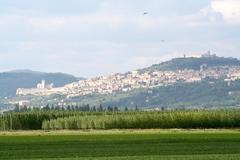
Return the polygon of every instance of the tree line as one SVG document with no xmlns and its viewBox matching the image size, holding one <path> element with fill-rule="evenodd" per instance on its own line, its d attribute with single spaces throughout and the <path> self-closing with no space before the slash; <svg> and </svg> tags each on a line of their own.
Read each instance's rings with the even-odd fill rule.
<svg viewBox="0 0 240 160">
<path fill-rule="evenodd" d="M 101 112 L 92 112 L 70 111 L 49 111 L 41 110 L 39 111 L 17 112 L 12 112 L 0 115 L 0 130 L 38 130 L 42 129 L 47 130 L 75 129 L 143 129 L 166 128 L 185 128 L 189 129 L 196 128 L 240 128 L 240 110 L 218 110 L 210 111 L 204 110 L 174 111 L 147 111 L 130 111 L 122 112 L 124 111 L 107 112 L 109 111 Z"/>
<path fill-rule="evenodd" d="M 121 109 L 121 107 L 107 105 L 109 106 L 105 107 L 101 104 L 100 105 L 96 107 L 97 106 L 90 106 L 89 104 L 85 105 L 69 105 L 65 106 L 51 105 L 47 104 L 46 106 L 40 108 L 36 108 L 27 106 L 22 106 L 16 105 L 14 109 L 12 110 L 15 112 L 20 112 L 37 111 L 72 111 L 89 112 L 109 112 L 126 111 L 130 111 L 128 110 L 134 111 L 138 111 L 140 110 L 138 106 L 136 104 L 135 108 L 130 108 L 126 107 L 123 109 Z"/>
</svg>

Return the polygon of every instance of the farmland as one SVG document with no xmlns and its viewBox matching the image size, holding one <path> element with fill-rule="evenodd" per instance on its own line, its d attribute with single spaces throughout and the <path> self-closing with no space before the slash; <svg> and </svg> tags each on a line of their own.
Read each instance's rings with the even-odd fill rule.
<svg viewBox="0 0 240 160">
<path fill-rule="evenodd" d="M 200 160 L 224 160 L 228 159 L 235 160 L 239 159 L 240 155 L 240 134 L 239 130 L 159 130 L 117 130 L 101 131 L 88 130 L 84 131 L 51 131 L 53 132 L 35 131 L 0 132 L 0 159 L 59 159 L 66 160 L 70 159 L 97 160 L 106 160 L 111 159 L 115 160 L 128 159 L 149 159 L 151 160 L 160 159 Z"/>
<path fill-rule="evenodd" d="M 183 111 L 170 111 L 148 112 L 139 111 L 115 112 L 91 112 L 69 111 L 41 111 L 19 112 L 10 112 L 0 116 L 0 159 L 34 159 L 38 160 L 53 159 L 68 160 L 72 159 L 95 160 L 120 160 L 124 159 L 143 160 L 147 159 L 154 160 L 174 159 L 187 160 L 224 160 L 229 159 L 234 160 L 238 160 L 240 156 L 240 110 L 215 110 L 211 111 L 201 110 L 185 110 Z"/>
</svg>

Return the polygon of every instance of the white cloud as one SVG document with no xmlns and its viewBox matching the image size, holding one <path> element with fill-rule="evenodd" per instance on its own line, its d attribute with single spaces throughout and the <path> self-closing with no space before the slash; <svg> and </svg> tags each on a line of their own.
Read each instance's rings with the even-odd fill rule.
<svg viewBox="0 0 240 160">
<path fill-rule="evenodd" d="M 85 30 L 96 29 L 99 27 L 103 27 L 111 29 L 113 29 L 117 28 L 123 24 L 125 20 L 125 17 L 121 15 L 115 15 L 108 13 L 97 12 L 95 13 L 87 14 L 83 15 L 69 16 L 58 16 L 38 17 L 33 17 L 30 19 L 30 23 L 35 30 L 49 30 L 49 31 L 65 29 L 76 29 L 81 30 L 81 29 Z"/>
<path fill-rule="evenodd" d="M 66 23 L 64 19 L 57 17 L 46 17 L 42 18 L 31 18 L 29 21 L 29 22 L 33 28 L 34 29 L 38 29 L 51 30 L 55 30 L 63 27 L 65 24 Z"/>
<path fill-rule="evenodd" d="M 90 76 L 115 72 L 123 72 L 148 66 L 152 64 L 171 59 L 173 57 L 183 56 L 183 54 L 191 55 L 194 53 L 202 53 L 209 49 L 218 54 L 227 56 L 231 55 L 238 56 L 239 52 L 239 29 L 235 24 L 240 21 L 239 14 L 239 0 L 215 0 L 211 2 L 208 0 L 195 1 L 189 0 L 182 1 L 176 0 L 171 0 L 167 2 L 163 0 L 139 1 L 135 0 L 131 1 L 127 0 L 120 1 L 112 0 L 102 0 L 109 3 L 104 3 L 98 7 L 82 13 L 80 8 L 76 10 L 80 12 L 71 12 L 71 14 L 66 14 L 70 11 L 49 14 L 52 10 L 47 9 L 42 11 L 40 9 L 36 12 L 21 10 L 22 11 L 14 10 L 0 14 L 0 60 L 1 68 L 27 68 L 46 71 L 60 71 L 72 73 L 81 76 Z M 146 10 L 150 13 L 145 17 L 142 12 Z M 38 61 L 44 58 L 44 64 Z M 196 3 L 200 5 L 192 7 Z"/>
<path fill-rule="evenodd" d="M 231 23 L 235 24 L 239 24 L 240 22 L 240 1 L 238 0 L 213 0 L 211 4 L 212 9 L 216 12 L 218 12 L 222 14 L 223 16 L 225 21 Z"/>
<path fill-rule="evenodd" d="M 94 12 L 78 15 L 55 16 L 47 15 L 19 15 L 9 14 L 2 16 L 0 14 L 0 28 L 2 22 L 6 28 L 10 26 L 21 26 L 27 30 L 33 32 L 51 32 L 68 31 L 89 32 L 98 30 L 109 31 L 115 31 L 119 29 L 123 29 L 127 28 L 136 30 L 145 31 L 157 30 L 166 28 L 183 27 L 195 27 L 201 25 L 206 24 L 206 21 L 202 18 L 210 15 L 199 14 L 198 10 L 195 14 L 189 15 L 154 15 L 150 14 L 146 16 L 142 16 L 142 12 L 132 13 L 131 8 L 122 12 L 114 10 L 114 6 L 107 6 L 109 7 L 103 6 L 104 7 Z"/>
<path fill-rule="evenodd" d="M 15 15 L 8 15 L 0 16 L 0 26 L 2 22 L 7 26 L 22 26 L 29 31 L 36 32 L 57 32 L 61 31 L 74 32 L 79 32 L 104 31 L 115 31 L 119 29 L 124 29 L 126 28 L 143 31 L 147 31 L 172 28 L 179 27 L 185 28 L 186 27 L 196 27 L 209 25 L 209 23 L 215 22 L 221 19 L 220 12 L 214 10 L 212 9 L 216 9 L 214 0 L 211 6 L 206 7 L 201 10 L 196 10 L 195 13 L 184 15 L 171 14 L 169 15 L 153 14 L 150 12 L 148 16 L 143 16 L 141 11 L 125 6 L 127 8 L 120 8 L 120 9 L 112 4 L 104 3 L 96 10 L 94 12 L 76 15 L 67 15 L 63 16 L 61 15 L 57 16 L 47 15 L 31 14 L 27 16 L 25 14 Z M 132 9 L 135 11 L 133 13 Z"/>
</svg>

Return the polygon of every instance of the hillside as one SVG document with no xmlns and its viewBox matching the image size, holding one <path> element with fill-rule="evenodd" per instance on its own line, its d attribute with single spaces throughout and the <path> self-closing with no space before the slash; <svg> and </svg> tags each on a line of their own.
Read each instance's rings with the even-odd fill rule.
<svg viewBox="0 0 240 160">
<path fill-rule="evenodd" d="M 193 83 L 178 83 L 172 86 L 165 86 L 153 88 L 148 88 L 136 89 L 131 91 L 125 92 L 117 92 L 113 94 L 94 94 L 81 96 L 67 99 L 63 96 L 59 95 L 43 96 L 26 96 L 18 97 L 18 100 L 25 99 L 29 99 L 34 106 L 38 107 L 43 106 L 48 104 L 52 105 L 56 104 L 55 101 L 60 102 L 63 100 L 67 105 L 78 104 L 79 106 L 83 106 L 87 104 L 98 107 L 101 103 L 104 107 L 111 106 L 117 106 L 123 109 L 126 107 L 131 108 L 135 108 L 136 105 L 140 108 L 165 107 L 170 108 L 191 108 L 195 107 L 200 108 L 225 107 L 240 107 L 240 80 L 234 81 L 230 85 L 222 80 L 211 81 L 206 79 L 205 81 Z"/>
<path fill-rule="evenodd" d="M 89 95 L 72 98 L 67 100 L 67 102 L 72 103 L 72 102 L 77 103 L 80 105 L 89 104 L 92 106 L 98 106 L 101 104 L 106 107 L 109 105 L 112 106 L 118 106 L 121 108 L 128 107 L 133 108 L 137 105 L 139 108 L 160 107 L 177 108 L 208 107 L 206 108 L 225 106 L 240 106 L 240 80 L 231 83 L 230 85 L 222 80 L 210 81 L 206 80 L 201 82 L 187 84 L 183 83 L 179 83 L 173 86 L 165 86 L 153 88 L 145 89 L 137 89 L 127 92 L 118 92 L 114 94 L 104 95 L 94 94 L 96 95 Z"/>
<path fill-rule="evenodd" d="M 143 108 L 160 107 L 176 108 L 209 107 L 214 107 L 218 106 L 227 107 L 236 107 L 240 106 L 240 61 L 234 58 L 212 57 L 205 57 L 197 58 L 192 57 L 188 58 L 178 58 L 143 69 L 139 70 L 139 72 L 129 72 L 124 74 L 120 74 L 98 77 L 73 83 L 66 85 L 63 93 L 55 92 L 50 95 L 46 94 L 42 94 L 37 96 L 33 95 L 21 95 L 11 100 L 15 102 L 22 100 L 29 100 L 33 106 L 40 107 L 48 104 L 53 105 L 61 104 L 66 106 L 68 105 L 77 104 L 81 106 L 88 104 L 92 106 L 98 106 L 101 104 L 104 106 L 117 106 L 121 108 L 138 106 Z M 205 68 L 201 71 L 200 68 L 204 64 Z M 49 83 L 49 79 L 45 78 L 44 79 Z"/>
<path fill-rule="evenodd" d="M 46 73 L 33 71 L 27 70 L 15 70 L 17 71 L 13 71 L 0 73 L 0 97 L 11 96 L 15 96 L 16 90 L 18 88 L 28 88 L 35 87 L 37 83 L 41 81 L 41 80 L 45 80 L 47 84 L 48 83 L 54 83 L 54 86 L 58 87 L 78 80 L 79 79 L 71 75 L 60 73 Z"/>
<path fill-rule="evenodd" d="M 168 61 L 158 64 L 153 65 L 150 67 L 142 69 L 139 71 L 145 72 L 145 71 L 164 70 L 179 70 L 188 69 L 199 70 L 201 66 L 201 65 L 205 64 L 209 67 L 222 66 L 240 66 L 240 62 L 238 59 L 234 58 L 216 57 L 199 57 L 201 58 L 193 57 L 190 57 L 186 58 L 175 58 L 169 61 Z"/>
<path fill-rule="evenodd" d="M 236 107 L 240 105 L 239 101 L 240 93 L 240 81 L 233 82 L 229 87 L 226 82 L 219 80 L 221 81 L 205 81 L 198 83 L 188 84 L 180 83 L 173 86 L 159 87 L 157 88 L 141 90 L 137 92 L 136 91 L 128 93 L 128 96 L 117 99 L 113 98 L 110 102 L 106 102 L 106 105 L 121 106 L 129 106 L 133 107 L 137 105 L 137 106 L 145 108 L 146 107 L 159 107 L 178 108 L 182 108 L 203 107 L 203 108 L 235 106 Z"/>
</svg>

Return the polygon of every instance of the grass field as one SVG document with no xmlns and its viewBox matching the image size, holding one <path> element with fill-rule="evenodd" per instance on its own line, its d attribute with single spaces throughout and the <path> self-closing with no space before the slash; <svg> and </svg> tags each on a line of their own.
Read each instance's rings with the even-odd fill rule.
<svg viewBox="0 0 240 160">
<path fill-rule="evenodd" d="M 188 160 L 240 160 L 240 134 L 239 130 L 158 130 L 112 130 L 110 131 L 65 131 L 47 132 L 41 131 L 9 132 L 0 132 L 0 159 L 57 159 L 68 160 L 72 159 L 91 160 L 124 160 L 128 159 L 139 160 Z"/>
</svg>

